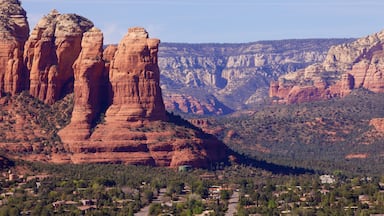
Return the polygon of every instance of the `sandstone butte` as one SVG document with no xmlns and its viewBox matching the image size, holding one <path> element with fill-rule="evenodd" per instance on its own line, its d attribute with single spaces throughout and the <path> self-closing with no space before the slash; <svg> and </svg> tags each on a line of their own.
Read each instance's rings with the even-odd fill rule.
<svg viewBox="0 0 384 216">
<path fill-rule="evenodd" d="M 284 75 L 274 82 L 271 82 L 269 95 L 279 103 L 299 103 L 326 99 L 336 97 L 342 97 L 348 95 L 353 89 L 364 88 L 377 93 L 384 92 L 384 53 L 383 49 L 384 43 L 384 31 L 359 39 L 351 43 L 343 44 L 331 47 L 323 64 L 315 64 L 295 72 Z"/>
<path fill-rule="evenodd" d="M 160 87 L 160 73 L 157 62 L 159 39 L 148 38 L 148 34 L 144 28 L 131 28 L 116 48 L 112 47 L 106 49 L 105 53 L 110 53 L 102 60 L 102 33 L 94 28 L 84 34 L 82 45 L 82 50 L 74 65 L 75 75 L 74 107 L 71 122 L 68 126 L 59 132 L 60 136 L 66 147 L 71 153 L 67 159 L 74 163 L 116 163 L 139 164 L 176 167 L 180 165 L 190 165 L 200 167 L 208 167 L 213 163 L 224 159 L 226 154 L 225 146 L 215 138 L 204 136 L 202 132 L 189 128 L 179 126 L 168 122 Z M 106 111 L 104 123 L 98 125 L 94 125 L 96 114 L 108 101 L 112 101 Z M 109 66 L 109 84 L 102 83 L 98 85 L 94 84 L 104 81 L 102 68 L 106 61 Z M 110 100 L 98 102 L 97 97 L 102 92 L 109 92 Z"/>
<path fill-rule="evenodd" d="M 186 122 L 166 112 L 159 83 L 160 75 L 157 52 L 160 40 L 150 38 L 146 30 L 140 27 L 130 28 L 118 46 L 110 46 L 103 50 L 103 33 L 84 17 L 74 14 L 60 14 L 56 9 L 41 19 L 30 34 L 25 11 L 21 8 L 19 0 L 0 1 L 1 6 L 0 25 L 0 32 L 3 37 L 0 41 L 0 95 L 14 95 L 25 90 L 32 96 L 49 105 L 53 104 L 70 93 L 74 95 L 72 116 L 68 125 L 61 129 L 57 126 L 52 131 L 59 129 L 58 134 L 62 140 L 51 143 L 61 142 L 60 146 L 51 146 L 41 155 L 33 149 L 41 144 L 35 142 L 45 131 L 42 125 L 40 129 L 36 121 L 16 114 L 7 118 L 15 119 L 16 125 L 7 136 L 22 137 L 22 141 L 12 143 L 0 142 L 0 148 L 11 154 L 12 150 L 17 155 L 19 149 L 26 153 L 23 159 L 34 160 L 42 160 L 57 163 L 117 163 L 175 167 L 182 165 L 191 165 L 197 167 L 206 167 L 226 159 L 227 147 L 216 138 L 201 131 Z M 34 122 L 27 135 L 23 132 L 23 122 Z M 8 97 L 0 97 L 3 107 L 12 107 L 7 103 L 13 100 Z M 55 150 L 50 152 L 50 148 Z"/>
</svg>

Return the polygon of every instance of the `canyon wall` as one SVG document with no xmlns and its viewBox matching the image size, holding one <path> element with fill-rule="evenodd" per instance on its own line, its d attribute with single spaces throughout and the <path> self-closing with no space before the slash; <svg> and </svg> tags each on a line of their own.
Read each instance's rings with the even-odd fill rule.
<svg viewBox="0 0 384 216">
<path fill-rule="evenodd" d="M 298 71 L 281 76 L 276 82 L 271 82 L 270 89 L 270 96 L 280 103 L 296 103 L 327 99 L 335 97 L 342 97 L 347 95 L 354 89 L 364 88 L 377 93 L 384 92 L 384 81 L 383 74 L 384 64 L 383 60 L 384 54 L 383 48 L 384 44 L 384 32 L 382 31 L 359 39 L 352 42 L 334 46 L 329 51 L 325 60 L 321 63 L 314 64 Z"/>
<path fill-rule="evenodd" d="M 351 41 L 351 39 L 304 39 L 298 40 L 264 41 L 241 44 L 181 44 L 165 43 L 159 46 L 159 65 L 161 72 L 161 85 L 164 95 L 164 101 L 168 110 L 198 114 L 221 115 L 268 102 L 268 91 L 270 82 L 282 75 L 299 69 L 315 63 L 324 61 L 328 50 L 333 45 Z"/>
</svg>

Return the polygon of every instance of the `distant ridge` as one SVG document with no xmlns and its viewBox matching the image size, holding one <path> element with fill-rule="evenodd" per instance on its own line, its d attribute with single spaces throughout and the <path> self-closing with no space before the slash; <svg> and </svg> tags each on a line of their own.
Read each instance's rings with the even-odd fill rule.
<svg viewBox="0 0 384 216">
<path fill-rule="evenodd" d="M 200 44 L 180 43 L 161 43 L 159 49 L 159 67 L 161 71 L 161 84 L 163 91 L 166 108 L 171 111 L 204 115 L 223 115 L 234 111 L 252 107 L 269 102 L 268 92 L 270 82 L 282 75 L 305 67 L 312 64 L 324 61 L 327 52 L 331 46 L 353 41 L 355 39 L 347 38 L 345 39 L 294 39 L 270 41 L 263 41 L 244 43 L 204 43 Z"/>
</svg>

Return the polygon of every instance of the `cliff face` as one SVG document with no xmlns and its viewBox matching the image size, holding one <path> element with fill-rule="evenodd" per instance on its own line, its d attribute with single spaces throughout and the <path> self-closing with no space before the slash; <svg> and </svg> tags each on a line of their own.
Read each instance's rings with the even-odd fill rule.
<svg viewBox="0 0 384 216">
<path fill-rule="evenodd" d="M 5 93 L 9 93 L 14 94 L 26 89 L 28 89 L 28 74 L 23 65 L 23 55 L 24 45 L 29 35 L 29 27 L 24 9 L 20 6 L 20 2 L 17 0 L 2 0 L 0 3 L 0 97 Z"/>
<path fill-rule="evenodd" d="M 91 131 L 90 131 L 97 118 L 100 113 L 103 103 L 102 99 L 108 95 L 102 95 L 105 88 L 106 90 L 106 76 L 104 73 L 104 62 L 102 58 L 103 48 L 103 35 L 101 31 L 95 28 L 92 28 L 84 34 L 81 44 L 81 51 L 79 56 L 73 65 L 74 73 L 74 105 L 70 124 L 59 132 L 63 142 L 69 142 L 72 140 L 84 140 L 89 138 Z"/>
<path fill-rule="evenodd" d="M 104 58 L 101 57 L 102 37 L 100 32 L 93 29 L 83 35 L 82 50 L 74 65 L 75 75 L 74 108 L 70 124 L 58 133 L 70 155 L 66 155 L 68 161 L 75 163 L 119 163 L 177 167 L 186 164 L 198 167 L 209 167 L 211 163 L 225 159 L 227 151 L 225 145 L 215 138 L 195 129 L 187 124 L 179 125 L 171 114 L 167 118 L 159 83 L 160 74 L 157 64 L 157 55 L 159 40 L 150 38 L 144 28 L 131 28 L 116 49 L 112 47 L 106 49 Z M 91 130 L 95 115 L 101 103 L 96 96 L 102 92 L 107 92 L 110 103 L 102 123 Z M 104 65 L 109 65 L 109 85 L 98 86 L 95 84 L 102 82 L 102 72 Z"/>
<path fill-rule="evenodd" d="M 131 28 L 126 36 L 122 40 L 119 45 L 110 66 L 109 76 L 113 93 L 113 102 L 107 112 L 107 120 L 111 121 L 116 120 L 131 121 L 146 120 L 165 120 L 165 110 L 159 83 L 160 78 L 160 74 L 157 62 L 157 58 L 158 46 L 161 40 L 148 38 L 148 34 L 143 28 Z"/>
<path fill-rule="evenodd" d="M 160 40 L 149 37 L 145 29 L 138 27 L 129 29 L 127 34 L 117 46 L 110 46 L 103 50 L 103 33 L 94 27 L 92 22 L 81 16 L 74 14 L 61 14 L 55 10 L 42 18 L 29 36 L 29 28 L 26 19 L 26 12 L 22 9 L 18 0 L 0 1 L 0 99 L 0 149 L 11 157 L 25 160 L 73 163 L 120 163 L 175 167 L 186 164 L 198 167 L 207 167 L 226 158 L 227 150 L 226 146 L 214 137 L 204 133 L 180 118 L 166 113 L 160 86 L 160 71 L 158 65 L 158 52 Z M 28 89 L 29 93 L 15 94 Z"/>
<path fill-rule="evenodd" d="M 280 76 L 315 63 L 324 61 L 328 50 L 333 45 L 338 44 L 351 40 L 345 39 L 314 39 L 312 40 L 296 40 L 268 41 L 243 44 L 161 44 L 159 51 L 159 65 L 161 72 L 161 85 L 164 95 L 164 101 L 167 108 L 177 111 L 199 114 L 225 114 L 229 112 L 262 103 L 268 98 L 268 92 L 270 81 L 275 80 Z M 199 101 L 199 105 L 193 101 Z"/>
<path fill-rule="evenodd" d="M 353 42 L 332 47 L 329 51 L 326 58 L 323 63 L 311 65 L 306 68 L 280 77 L 277 82 L 272 82 L 270 88 L 270 97 L 275 97 L 279 102 L 286 103 L 308 102 L 309 101 L 320 100 L 335 97 L 342 97 L 349 94 L 353 89 L 364 88 L 377 93 L 384 91 L 384 82 L 382 74 L 383 68 L 383 60 L 384 54 L 383 50 L 384 42 L 384 32 L 381 32 L 359 39 Z"/>
<path fill-rule="evenodd" d="M 73 83 L 74 75 L 72 65 L 77 58 L 81 50 L 81 42 L 83 33 L 93 27 L 93 23 L 85 18 L 74 14 L 59 14 L 55 9 L 52 12 L 41 19 L 32 32 L 25 46 L 24 60 L 27 67 L 30 72 L 30 94 L 45 103 L 52 104 L 63 97 L 68 93 L 73 91 Z"/>
</svg>

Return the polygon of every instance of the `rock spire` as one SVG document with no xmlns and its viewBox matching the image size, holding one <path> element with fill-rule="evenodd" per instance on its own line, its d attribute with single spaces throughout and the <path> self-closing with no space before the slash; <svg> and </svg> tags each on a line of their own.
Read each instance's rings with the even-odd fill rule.
<svg viewBox="0 0 384 216">
<path fill-rule="evenodd" d="M 57 10 L 53 10 L 52 12 L 42 18 L 34 28 L 25 46 L 24 59 L 25 64 L 30 72 L 30 94 L 35 97 L 48 104 L 52 104 L 63 97 L 66 94 L 73 91 L 73 83 L 74 75 L 72 67 L 81 50 L 81 42 L 83 33 L 93 27 L 93 23 L 84 17 L 74 14 L 60 14 Z"/>
<path fill-rule="evenodd" d="M 19 0 L 1 0 L 0 3 L 0 96 L 6 93 L 14 94 L 24 90 L 28 89 L 28 72 L 25 70 L 23 62 L 23 55 L 24 45 L 29 35 L 29 25 L 27 21 L 26 12 L 21 6 Z"/>
</svg>

